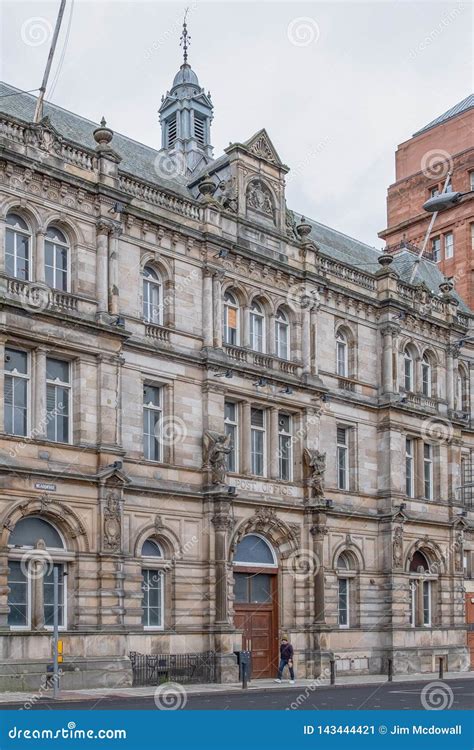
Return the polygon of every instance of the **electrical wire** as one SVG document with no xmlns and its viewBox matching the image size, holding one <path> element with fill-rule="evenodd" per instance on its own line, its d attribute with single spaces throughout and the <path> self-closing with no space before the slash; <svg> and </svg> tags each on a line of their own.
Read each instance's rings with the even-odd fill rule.
<svg viewBox="0 0 474 750">
<path fill-rule="evenodd" d="M 56 71 L 52 82 L 47 93 L 47 98 L 50 102 L 52 97 L 60 75 L 66 52 L 69 39 L 72 22 L 74 6 L 74 0 L 71 0 L 71 6 L 66 33 L 60 57 Z"/>
</svg>

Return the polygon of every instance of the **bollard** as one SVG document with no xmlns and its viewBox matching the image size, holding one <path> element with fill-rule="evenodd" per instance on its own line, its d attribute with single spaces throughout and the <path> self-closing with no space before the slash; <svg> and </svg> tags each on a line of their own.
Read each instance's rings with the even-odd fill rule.
<svg viewBox="0 0 474 750">
<path fill-rule="evenodd" d="M 331 685 L 335 685 L 336 673 L 336 664 L 334 659 L 330 659 L 330 683 Z"/>
<path fill-rule="evenodd" d="M 241 666 L 242 672 L 242 689 L 247 689 L 247 665 L 245 661 L 244 661 Z"/>
<path fill-rule="evenodd" d="M 393 661 L 392 659 L 388 659 L 388 680 L 390 683 L 393 679 Z"/>
<path fill-rule="evenodd" d="M 444 657 L 439 657 L 439 679 L 442 680 L 444 676 Z"/>
</svg>

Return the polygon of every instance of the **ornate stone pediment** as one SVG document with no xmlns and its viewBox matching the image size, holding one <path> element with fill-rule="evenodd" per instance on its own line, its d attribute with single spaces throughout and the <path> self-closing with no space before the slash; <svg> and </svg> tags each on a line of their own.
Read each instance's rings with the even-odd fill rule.
<svg viewBox="0 0 474 750">
<path fill-rule="evenodd" d="M 248 140 L 244 145 L 248 148 L 248 150 L 258 158 L 278 166 L 283 165 L 276 150 L 273 145 L 265 129 L 262 129 Z"/>
<path fill-rule="evenodd" d="M 31 124 L 25 131 L 24 137 L 27 145 L 31 145 L 49 153 L 60 153 L 61 147 L 63 140 L 61 136 L 52 125 L 47 115 L 37 124 Z"/>
</svg>

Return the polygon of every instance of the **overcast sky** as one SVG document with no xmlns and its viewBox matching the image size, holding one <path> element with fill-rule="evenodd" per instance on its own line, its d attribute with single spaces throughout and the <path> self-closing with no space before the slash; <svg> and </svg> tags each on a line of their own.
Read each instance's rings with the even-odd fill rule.
<svg viewBox="0 0 474 750">
<path fill-rule="evenodd" d="M 212 139 L 217 157 L 231 141 L 244 141 L 263 126 L 267 129 L 284 163 L 289 166 L 287 201 L 293 209 L 377 247 L 383 246 L 376 233 L 386 226 L 385 201 L 387 187 L 394 179 L 394 152 L 398 143 L 469 94 L 473 87 L 472 4 L 460 2 L 336 2 L 324 3 L 274 2 L 177 2 L 97 0 L 75 0 L 71 13 L 72 0 L 68 0 L 51 79 L 56 84 L 48 97 L 56 104 L 96 121 L 104 114 L 112 129 L 157 148 L 161 147 L 157 109 L 181 62 L 179 43 L 183 8 L 189 4 L 188 28 L 192 39 L 188 58 L 203 87 L 211 91 L 214 108 Z M 2 1 L 2 79 L 25 90 L 34 89 L 40 85 L 59 2 Z"/>
</svg>

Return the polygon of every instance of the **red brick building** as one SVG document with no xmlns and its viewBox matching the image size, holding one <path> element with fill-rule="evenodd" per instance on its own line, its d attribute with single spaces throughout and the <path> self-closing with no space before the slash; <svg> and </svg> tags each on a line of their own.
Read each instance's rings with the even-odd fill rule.
<svg viewBox="0 0 474 750">
<path fill-rule="evenodd" d="M 474 95 L 470 95 L 417 132 L 407 141 L 399 145 L 396 154 L 396 181 L 388 188 L 387 203 L 387 228 L 378 234 L 387 242 L 387 251 L 395 253 L 403 246 L 418 252 L 422 245 L 432 216 L 423 210 L 423 204 L 432 196 L 443 190 L 447 175 L 451 173 L 448 189 L 463 192 L 474 190 Z M 426 257 L 438 263 L 445 276 L 452 279 L 456 290 L 470 307 L 474 307 L 474 194 L 464 198 L 460 203 L 438 214 L 434 223 L 426 249 Z"/>
</svg>

